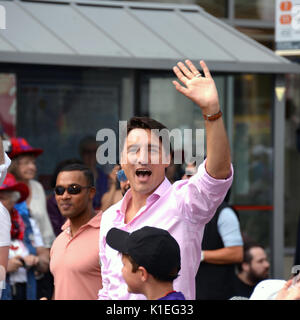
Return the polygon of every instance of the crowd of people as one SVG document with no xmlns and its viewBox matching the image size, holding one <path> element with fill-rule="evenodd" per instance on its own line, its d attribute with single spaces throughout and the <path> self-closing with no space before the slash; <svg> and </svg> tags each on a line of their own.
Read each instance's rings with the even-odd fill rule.
<svg viewBox="0 0 300 320">
<path fill-rule="evenodd" d="M 36 159 L 44 150 L 32 146 L 23 138 L 10 138 L 11 149 L 4 152 L 0 137 L 0 266 L 6 270 L 5 285 L 0 299 L 13 300 L 50 299 L 59 300 L 124 300 L 128 299 L 173 300 L 226 300 L 238 297 L 253 299 L 258 296 L 266 299 L 270 298 L 270 286 L 274 299 L 300 299 L 300 290 L 295 279 L 274 284 L 269 282 L 269 264 L 264 247 L 245 238 L 240 227 L 238 212 L 229 204 L 230 188 L 234 177 L 229 145 L 222 117 L 215 83 L 205 63 L 201 60 L 202 73 L 187 59 L 185 63 L 179 62 L 173 69 L 178 81 L 172 81 L 176 90 L 190 99 L 201 109 L 205 121 L 207 153 L 204 162 L 197 167 L 195 163 L 189 163 L 179 177 L 172 166 L 172 153 L 162 142 L 162 137 L 157 134 L 157 130 L 167 129 L 164 125 L 153 119 L 145 117 L 134 117 L 128 122 L 127 133 L 121 147 L 120 164 L 116 164 L 108 176 L 97 166 L 96 153 L 98 146 L 93 136 L 82 139 L 79 148 L 80 159 L 66 159 L 56 166 L 51 183 L 54 193 L 47 197 L 42 186 L 35 178 L 37 174 Z"/>
</svg>

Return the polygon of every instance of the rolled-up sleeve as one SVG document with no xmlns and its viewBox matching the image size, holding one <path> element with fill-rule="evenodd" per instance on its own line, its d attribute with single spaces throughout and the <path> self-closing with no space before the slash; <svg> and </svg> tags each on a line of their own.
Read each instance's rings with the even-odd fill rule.
<svg viewBox="0 0 300 320">
<path fill-rule="evenodd" d="M 213 216 L 218 207 L 224 199 L 233 181 L 233 167 L 231 164 L 231 172 L 228 178 L 224 179 L 215 179 L 208 174 L 205 168 L 205 160 L 199 167 L 196 174 L 188 180 L 184 180 L 179 182 L 176 188 L 176 200 L 179 208 L 184 217 L 192 223 L 197 224 L 199 223 L 204 224 L 208 223 Z"/>
</svg>

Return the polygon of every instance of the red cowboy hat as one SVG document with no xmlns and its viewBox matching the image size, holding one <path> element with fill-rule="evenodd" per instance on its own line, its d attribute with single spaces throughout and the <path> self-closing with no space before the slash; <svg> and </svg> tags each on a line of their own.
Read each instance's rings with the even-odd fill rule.
<svg viewBox="0 0 300 320">
<path fill-rule="evenodd" d="M 28 142 L 23 138 L 17 138 L 13 137 L 12 139 L 11 137 L 11 150 L 8 154 L 8 156 L 12 159 L 20 155 L 28 154 L 32 154 L 37 157 L 38 156 L 42 153 L 43 153 L 43 149 L 38 148 L 34 148 L 30 146 Z"/>
<path fill-rule="evenodd" d="M 29 193 L 29 189 L 26 184 L 19 182 L 17 182 L 15 178 L 11 173 L 7 173 L 7 174 L 3 183 L 0 187 L 0 191 L 17 191 L 20 193 L 21 197 L 18 201 L 17 203 L 19 203 L 23 201 L 28 197 Z"/>
</svg>

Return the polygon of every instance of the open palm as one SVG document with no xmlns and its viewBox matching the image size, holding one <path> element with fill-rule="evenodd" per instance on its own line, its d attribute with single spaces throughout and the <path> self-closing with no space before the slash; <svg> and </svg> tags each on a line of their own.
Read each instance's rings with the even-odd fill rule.
<svg viewBox="0 0 300 320">
<path fill-rule="evenodd" d="M 200 64 L 203 70 L 205 77 L 201 76 L 196 76 L 200 73 L 190 60 L 186 60 L 186 65 L 180 62 L 172 69 L 176 75 L 178 79 L 184 86 L 183 86 L 176 81 L 172 81 L 177 90 L 183 94 L 194 102 L 199 105 L 203 112 L 207 113 L 216 112 L 219 110 L 219 103 L 217 90 L 213 79 L 204 61 L 200 61 Z"/>
</svg>

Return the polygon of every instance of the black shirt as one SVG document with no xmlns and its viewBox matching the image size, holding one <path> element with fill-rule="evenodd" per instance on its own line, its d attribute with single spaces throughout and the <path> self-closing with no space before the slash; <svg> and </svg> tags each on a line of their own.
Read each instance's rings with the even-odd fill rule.
<svg viewBox="0 0 300 320">
<path fill-rule="evenodd" d="M 240 280 L 238 276 L 235 276 L 234 279 L 234 292 L 235 292 L 234 296 L 239 296 L 248 298 L 251 296 L 256 285 L 254 285 L 252 286 L 247 284 Z"/>
</svg>

